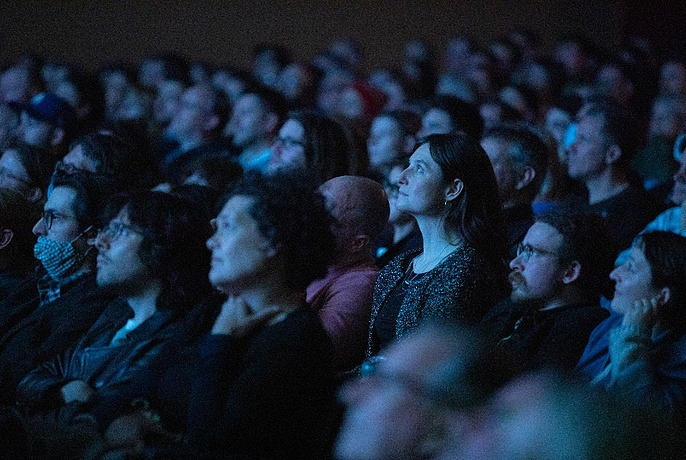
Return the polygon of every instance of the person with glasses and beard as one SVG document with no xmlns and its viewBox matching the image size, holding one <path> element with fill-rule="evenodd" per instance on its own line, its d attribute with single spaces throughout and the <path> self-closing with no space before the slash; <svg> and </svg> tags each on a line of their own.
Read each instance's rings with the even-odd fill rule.
<svg viewBox="0 0 686 460">
<path fill-rule="evenodd" d="M 553 367 L 572 370 L 582 354 L 591 332 L 609 313 L 600 306 L 600 298 L 614 259 L 611 241 L 601 218 L 589 213 L 563 207 L 537 216 L 536 221 L 529 229 L 517 249 L 517 255 L 510 263 L 510 281 L 512 288 L 510 298 L 496 306 L 483 321 L 488 331 L 494 335 L 496 351 L 510 357 L 518 370 L 529 370 L 544 367 Z"/>
<path fill-rule="evenodd" d="M 104 307 L 100 296 L 97 292 L 95 278 L 95 259 L 96 253 L 88 243 L 88 239 L 94 237 L 106 197 L 115 191 L 112 185 L 101 177 L 88 174 L 59 175 L 55 177 L 53 189 L 44 205 L 42 216 L 32 229 L 38 239 L 33 248 L 33 254 L 40 262 L 38 270 L 0 302 L 0 403 L 12 403 L 17 385 L 23 376 L 39 363 L 52 357 L 77 341 L 97 318 Z"/>
</svg>

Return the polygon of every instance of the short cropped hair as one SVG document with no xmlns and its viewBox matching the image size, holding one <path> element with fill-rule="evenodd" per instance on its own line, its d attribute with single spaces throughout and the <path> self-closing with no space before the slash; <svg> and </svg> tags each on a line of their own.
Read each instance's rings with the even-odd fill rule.
<svg viewBox="0 0 686 460">
<path fill-rule="evenodd" d="M 64 187 L 74 190 L 76 195 L 72 211 L 74 214 L 80 229 L 82 231 L 90 227 L 97 227 L 101 221 L 101 217 L 105 209 L 109 197 L 120 191 L 115 182 L 103 176 L 86 172 L 77 172 L 73 174 L 68 174 L 61 171 L 57 171 L 54 175 L 52 184 L 53 188 Z"/>
<path fill-rule="evenodd" d="M 609 282 L 609 274 L 613 268 L 616 255 L 616 249 L 604 219 L 593 213 L 571 206 L 562 206 L 540 214 L 535 217 L 536 222 L 544 223 L 556 229 L 563 237 L 559 255 L 561 261 L 569 263 L 576 261 L 580 264 L 581 268 L 578 284 L 590 297 L 602 294 L 608 294 Z"/>
</svg>

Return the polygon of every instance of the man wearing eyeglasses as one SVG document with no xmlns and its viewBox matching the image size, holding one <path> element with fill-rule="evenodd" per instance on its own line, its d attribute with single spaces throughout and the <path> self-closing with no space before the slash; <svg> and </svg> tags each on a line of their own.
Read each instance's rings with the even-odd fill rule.
<svg viewBox="0 0 686 460">
<path fill-rule="evenodd" d="M 543 367 L 555 367 L 563 369 L 573 369 L 582 353 L 592 331 L 609 313 L 600 307 L 600 296 L 606 286 L 615 255 L 610 237 L 600 217 L 590 213 L 564 208 L 537 215 L 536 221 L 529 229 L 517 249 L 517 255 L 510 263 L 510 280 L 512 288 L 510 298 L 493 309 L 483 322 L 496 340 L 496 350 L 510 358 L 520 370 L 530 370 Z"/>
<path fill-rule="evenodd" d="M 40 268 L 30 280 L 20 286 L 0 303 L 0 403 L 12 402 L 16 386 L 25 373 L 41 362 L 50 358 L 78 340 L 97 318 L 106 304 L 96 289 L 94 266 L 96 252 L 88 243 L 88 239 L 94 237 L 100 213 L 106 197 L 114 191 L 108 183 L 95 176 L 76 173 L 72 175 L 61 174 L 55 177 L 54 187 L 45 204 L 42 216 L 32 229 L 39 239 L 34 247 L 34 255 L 41 263 Z"/>
</svg>

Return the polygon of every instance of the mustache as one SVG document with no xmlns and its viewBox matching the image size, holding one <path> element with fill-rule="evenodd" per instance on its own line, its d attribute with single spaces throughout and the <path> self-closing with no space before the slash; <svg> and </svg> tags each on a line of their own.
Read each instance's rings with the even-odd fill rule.
<svg viewBox="0 0 686 460">
<path fill-rule="evenodd" d="M 512 271 L 508 276 L 509 281 L 512 283 L 512 282 L 516 282 L 518 284 L 526 284 L 526 282 L 524 278 L 519 272 L 515 271 Z"/>
</svg>

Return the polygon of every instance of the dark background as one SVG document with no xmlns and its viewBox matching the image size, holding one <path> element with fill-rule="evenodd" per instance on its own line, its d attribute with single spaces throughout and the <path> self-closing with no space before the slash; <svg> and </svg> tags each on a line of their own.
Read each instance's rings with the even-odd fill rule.
<svg viewBox="0 0 686 460">
<path fill-rule="evenodd" d="M 292 50 L 295 60 L 307 60 L 337 37 L 349 36 L 363 44 L 366 70 L 399 63 L 404 43 L 411 38 L 424 39 L 439 53 L 449 37 L 458 32 L 467 32 L 483 45 L 515 28 L 529 28 L 541 36 L 544 51 L 550 51 L 556 39 L 563 34 L 576 33 L 587 37 L 607 51 L 615 51 L 629 34 L 642 34 L 660 46 L 685 45 L 686 2 L 632 1 L 611 0 L 589 1 L 494 0 L 490 1 L 407 0 L 291 1 L 287 0 L 205 1 L 175 0 L 165 1 L 79 0 L 65 1 L 32 0 L 15 2 L 1 1 L 0 36 L 0 64 L 8 64 L 25 52 L 34 52 L 43 57 L 64 60 L 94 70 L 104 63 L 113 61 L 136 62 L 148 53 L 174 51 L 193 59 L 248 66 L 253 45 L 262 42 L 280 43 Z"/>
</svg>

